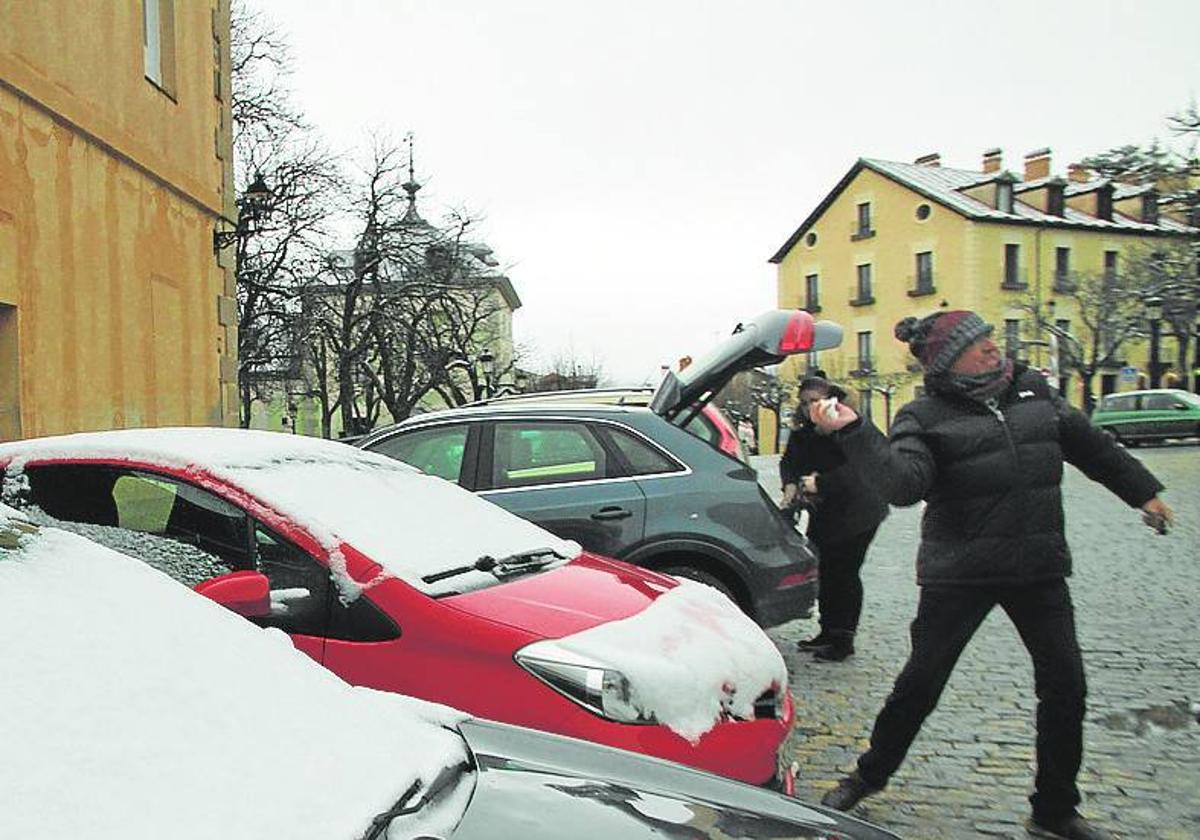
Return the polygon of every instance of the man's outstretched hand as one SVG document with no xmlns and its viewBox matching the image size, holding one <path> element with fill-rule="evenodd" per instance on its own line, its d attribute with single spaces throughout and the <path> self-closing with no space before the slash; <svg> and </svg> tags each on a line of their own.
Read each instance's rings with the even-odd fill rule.
<svg viewBox="0 0 1200 840">
<path fill-rule="evenodd" d="M 1143 516 L 1143 522 L 1161 534 L 1166 534 L 1170 526 L 1174 525 L 1174 514 L 1170 507 L 1158 497 L 1156 496 L 1142 506 Z"/>
</svg>

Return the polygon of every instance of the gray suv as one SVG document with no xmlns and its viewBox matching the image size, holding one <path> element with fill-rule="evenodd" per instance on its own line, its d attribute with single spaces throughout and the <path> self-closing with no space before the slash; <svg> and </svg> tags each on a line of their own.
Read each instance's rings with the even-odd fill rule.
<svg viewBox="0 0 1200 840">
<path fill-rule="evenodd" d="M 725 592 L 762 626 L 768 627 L 810 614 L 816 591 L 816 560 L 813 546 L 787 522 L 758 484 L 755 471 L 709 442 L 685 431 L 691 420 L 736 372 L 752 366 L 777 362 L 789 354 L 837 346 L 842 329 L 828 322 L 813 323 L 807 312 L 777 311 L 740 325 L 730 339 L 678 374 L 668 374 L 648 407 L 521 401 L 485 403 L 415 417 L 364 438 L 357 444 L 457 483 L 496 504 L 594 552 L 711 585 Z"/>
</svg>

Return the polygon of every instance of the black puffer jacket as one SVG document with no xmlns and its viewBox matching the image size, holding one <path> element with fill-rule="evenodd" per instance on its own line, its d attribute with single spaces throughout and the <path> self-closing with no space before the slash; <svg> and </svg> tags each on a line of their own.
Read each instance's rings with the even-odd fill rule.
<svg viewBox="0 0 1200 840">
<path fill-rule="evenodd" d="M 806 424 L 795 429 L 789 438 L 780 465 L 781 484 L 799 484 L 803 476 L 816 472 L 818 500 L 807 534 L 818 543 L 851 538 L 877 527 L 886 518 L 889 508 L 874 484 L 865 481 L 830 436 L 818 433 L 812 426 Z"/>
<path fill-rule="evenodd" d="M 930 393 L 904 406 L 895 417 L 889 441 L 870 423 L 858 422 L 834 435 L 850 462 L 879 483 L 884 497 L 897 506 L 926 500 L 917 563 L 919 584 L 975 584 L 1022 583 L 1070 575 L 1071 557 L 1065 540 L 1061 488 L 1064 460 L 1109 489 L 1131 506 L 1140 507 L 1163 488 L 1147 469 L 1053 392 L 1041 375 L 1018 366 L 1012 385 L 1000 397 L 995 411 L 978 402 L 954 395 Z"/>
</svg>

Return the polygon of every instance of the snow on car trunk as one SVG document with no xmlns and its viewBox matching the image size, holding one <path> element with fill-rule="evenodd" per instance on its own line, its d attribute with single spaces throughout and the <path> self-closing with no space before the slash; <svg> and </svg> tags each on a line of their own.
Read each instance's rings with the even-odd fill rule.
<svg viewBox="0 0 1200 840">
<path fill-rule="evenodd" d="M 585 662 L 620 672 L 627 681 L 627 696 L 621 699 L 644 718 L 652 718 L 694 743 L 726 716 L 753 720 L 755 700 L 768 691 L 784 692 L 788 684 L 786 666 L 778 649 L 765 633 L 721 592 L 702 584 L 681 579 L 679 585 L 658 596 L 647 608 L 628 618 L 605 623 L 565 637 L 534 643 L 524 648 L 519 656 L 548 661 L 563 661 L 564 654 L 576 662 Z"/>
<path fill-rule="evenodd" d="M 0 505 L 0 743 L 4 748 L 0 767 L 0 837 L 109 838 L 357 838 L 419 778 L 426 787 L 442 769 L 467 760 L 464 742 L 453 727 L 463 718 L 452 710 L 394 695 L 349 686 L 296 651 L 283 633 L 261 630 L 143 564 L 66 532 L 13 525 L 19 514 Z M 412 825 L 393 828 L 395 837 L 411 836 Z M 456 816 L 437 810 L 449 831 Z"/>
</svg>

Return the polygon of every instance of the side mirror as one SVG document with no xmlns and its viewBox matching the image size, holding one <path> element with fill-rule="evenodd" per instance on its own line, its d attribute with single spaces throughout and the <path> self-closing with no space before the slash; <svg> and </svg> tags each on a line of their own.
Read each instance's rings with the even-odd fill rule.
<svg viewBox="0 0 1200 840">
<path fill-rule="evenodd" d="M 242 570 L 218 576 L 195 586 L 193 590 L 238 614 L 248 618 L 262 617 L 270 615 L 270 583 L 266 576 L 256 571 Z"/>
</svg>

